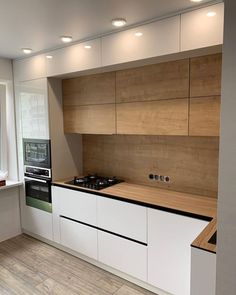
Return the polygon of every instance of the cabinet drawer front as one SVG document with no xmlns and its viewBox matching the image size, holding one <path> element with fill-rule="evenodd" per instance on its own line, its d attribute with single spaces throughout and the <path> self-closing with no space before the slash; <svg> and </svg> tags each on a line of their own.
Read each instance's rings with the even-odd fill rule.
<svg viewBox="0 0 236 295">
<path fill-rule="evenodd" d="M 54 189 L 53 193 L 55 194 L 54 198 L 59 198 L 59 210 L 58 214 L 63 216 L 96 226 L 96 196 L 94 195 L 77 191 L 70 190 L 57 187 L 57 188 Z"/>
<path fill-rule="evenodd" d="M 61 217 L 60 219 L 61 239 L 61 244 L 75 251 L 94 259 L 97 259 L 97 230 L 93 228 L 81 224 Z"/>
<path fill-rule="evenodd" d="M 98 197 L 97 201 L 98 227 L 129 238 L 142 242 L 147 243 L 147 209 L 144 207 L 132 204 L 111 199 L 108 198 Z"/>
<path fill-rule="evenodd" d="M 193 241 L 207 225 L 208 222 L 184 216 L 153 209 L 148 209 L 148 283 L 149 283 L 172 294 L 179 295 L 190 295 L 191 253 L 191 244 Z"/>
<path fill-rule="evenodd" d="M 142 245 L 135 242 L 130 241 L 104 232 L 98 231 L 98 260 L 103 263 L 118 270 L 128 274 L 141 280 L 146 281 L 147 279 L 147 246 Z"/>
</svg>

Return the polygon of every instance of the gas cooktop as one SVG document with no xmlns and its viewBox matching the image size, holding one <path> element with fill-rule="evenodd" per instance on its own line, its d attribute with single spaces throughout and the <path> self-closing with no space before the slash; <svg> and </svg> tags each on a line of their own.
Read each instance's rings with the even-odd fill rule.
<svg viewBox="0 0 236 295">
<path fill-rule="evenodd" d="M 67 184 L 70 184 L 75 185 L 81 187 L 98 190 L 105 189 L 103 188 L 109 187 L 116 184 L 123 182 L 123 180 L 119 179 L 118 179 L 115 177 L 107 177 L 99 176 L 95 174 L 96 175 L 88 175 L 84 177 L 74 177 L 74 180 L 67 182 Z"/>
</svg>

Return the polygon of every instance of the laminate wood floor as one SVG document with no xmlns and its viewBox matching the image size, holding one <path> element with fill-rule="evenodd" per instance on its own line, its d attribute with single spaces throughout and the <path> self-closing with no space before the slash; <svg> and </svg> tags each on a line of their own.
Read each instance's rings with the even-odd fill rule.
<svg viewBox="0 0 236 295">
<path fill-rule="evenodd" d="M 88 263 L 80 259 L 26 235 L 21 235 L 0 243 L 0 295 L 93 295 L 152 295 L 154 294 L 114 275 Z"/>
</svg>

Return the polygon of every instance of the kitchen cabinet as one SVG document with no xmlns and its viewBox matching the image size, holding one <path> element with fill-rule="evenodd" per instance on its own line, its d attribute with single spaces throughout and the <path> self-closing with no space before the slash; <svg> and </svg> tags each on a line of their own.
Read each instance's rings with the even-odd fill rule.
<svg viewBox="0 0 236 295">
<path fill-rule="evenodd" d="M 164 99 L 183 98 L 187 98 L 189 95 L 189 59 L 183 59 L 185 60 L 180 60 L 162 63 L 135 68 L 117 71 L 116 76 L 116 99 L 117 103 L 160 100 Z"/>
<path fill-rule="evenodd" d="M 192 247 L 191 250 L 191 295 L 197 295 L 201 294 L 205 295 L 215 295 L 216 279 L 216 254 Z"/>
<path fill-rule="evenodd" d="M 189 136 L 219 136 L 220 130 L 220 100 L 221 100 L 219 96 L 210 97 L 190 98 L 189 125 Z"/>
<path fill-rule="evenodd" d="M 224 16 L 224 6 L 223 2 L 218 4 L 214 5 L 181 14 L 181 51 L 191 50 L 223 44 L 223 38 Z M 215 15 L 210 17 L 206 15 L 210 12 L 215 12 Z"/>
<path fill-rule="evenodd" d="M 180 16 L 175 16 L 131 29 L 109 35 L 102 38 L 102 66 L 106 66 L 128 62 L 138 60 L 154 57 L 180 52 L 179 44 L 180 30 Z M 136 36 L 135 33 L 142 33 L 142 36 Z"/>
<path fill-rule="evenodd" d="M 60 231 L 61 243 L 62 245 L 86 256 L 95 259 L 97 259 L 97 230 L 91 227 L 69 220 L 65 218 L 61 217 L 60 220 Z"/>
<path fill-rule="evenodd" d="M 30 81 L 22 82 L 18 82 L 15 89 L 16 91 L 17 104 L 18 104 L 20 116 L 22 138 L 41 139 L 49 139 L 49 125 L 48 104 L 47 79 L 43 78 Z"/>
<path fill-rule="evenodd" d="M 116 123 L 115 121 L 116 117 L 115 104 L 102 104 L 100 105 L 72 106 L 64 106 L 64 127 L 65 133 L 70 133 L 91 134 L 116 134 Z"/>
<path fill-rule="evenodd" d="M 191 260 L 191 243 L 200 233 L 206 226 L 208 222 L 184 216 L 153 209 L 148 209 L 148 283 L 175 295 L 190 295 L 190 282 Z"/>
<path fill-rule="evenodd" d="M 73 190 L 66 189 L 58 187 L 53 187 L 53 199 L 57 198 L 58 205 L 57 206 L 57 214 L 59 215 L 92 225 L 97 225 L 96 199 L 96 195 L 91 194 Z"/>
<path fill-rule="evenodd" d="M 14 79 L 16 82 L 23 81 L 38 79 L 47 77 L 46 76 L 46 58 L 44 54 L 40 55 L 37 55 L 32 57 L 19 60 L 14 60 L 13 63 Z"/>
<path fill-rule="evenodd" d="M 24 231 L 40 236 L 49 240 L 53 240 L 53 225 L 52 214 L 32 207 L 26 206 L 23 202 L 21 209 L 21 220 L 23 232 Z"/>
<path fill-rule="evenodd" d="M 130 275 L 143 281 L 146 281 L 147 277 L 147 246 L 139 244 L 135 242 L 107 233 L 98 230 L 98 261 L 111 267 Z"/>
<path fill-rule="evenodd" d="M 143 102 L 125 103 L 117 104 L 117 134 L 131 134 L 154 135 L 188 135 L 188 98 L 184 99 L 163 100 L 157 101 Z"/>
<path fill-rule="evenodd" d="M 101 40 L 98 38 L 85 42 L 73 45 L 52 51 L 46 54 L 52 56 L 52 58 L 46 60 L 46 68 L 47 76 L 50 77 L 70 73 L 78 72 L 101 67 L 102 66 L 101 61 Z M 91 48 L 85 48 L 85 46 L 91 46 Z"/>
<path fill-rule="evenodd" d="M 147 210 L 145 207 L 120 201 L 102 197 L 98 197 L 97 202 L 97 211 L 98 227 L 109 231 L 141 242 L 147 243 Z"/>
</svg>

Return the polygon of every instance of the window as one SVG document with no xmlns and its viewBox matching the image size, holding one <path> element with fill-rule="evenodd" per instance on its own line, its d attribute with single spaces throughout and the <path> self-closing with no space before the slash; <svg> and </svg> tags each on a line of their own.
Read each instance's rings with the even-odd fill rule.
<svg viewBox="0 0 236 295">
<path fill-rule="evenodd" d="M 0 170 L 6 171 L 7 169 L 7 144 L 6 125 L 6 85 L 4 84 L 0 84 Z"/>
</svg>

